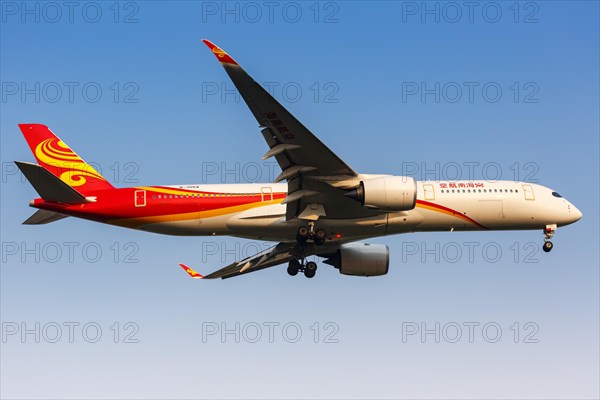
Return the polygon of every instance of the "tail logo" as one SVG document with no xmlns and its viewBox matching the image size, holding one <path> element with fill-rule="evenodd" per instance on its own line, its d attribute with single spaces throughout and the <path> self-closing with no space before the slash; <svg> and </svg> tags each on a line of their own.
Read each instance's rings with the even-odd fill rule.
<svg viewBox="0 0 600 400">
<path fill-rule="evenodd" d="M 218 56 L 216 57 L 222 58 L 226 56 L 227 54 L 226 52 L 221 49 L 217 47 L 215 47 L 211 50 Z"/>
<path fill-rule="evenodd" d="M 49 138 L 39 143 L 35 150 L 35 154 L 38 159 L 47 165 L 57 167 L 66 170 L 60 174 L 59 178 L 64 182 L 73 187 L 83 186 L 87 181 L 86 176 L 104 181 L 105 180 L 93 167 L 86 163 L 63 142 L 57 138 Z"/>
</svg>

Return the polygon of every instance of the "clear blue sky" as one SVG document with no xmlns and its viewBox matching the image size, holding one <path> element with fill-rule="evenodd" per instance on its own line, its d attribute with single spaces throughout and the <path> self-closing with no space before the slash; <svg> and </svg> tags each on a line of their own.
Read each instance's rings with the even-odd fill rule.
<svg viewBox="0 0 600 400">
<path fill-rule="evenodd" d="M 166 3 L 158 2 L 80 3 L 71 9 L 61 3 L 1 2 L 1 209 L 2 217 L 1 318 L 3 325 L 0 384 L 2 397 L 108 398 L 323 397 L 442 397 L 597 398 L 599 394 L 599 256 L 599 33 L 598 2 L 480 2 L 472 10 L 458 2 L 336 2 Z M 33 211 L 26 205 L 36 192 L 14 172 L 13 160 L 34 161 L 16 124 L 27 122 L 44 123 L 117 186 L 265 180 L 273 179 L 273 165 L 259 161 L 266 148 L 254 119 L 243 102 L 238 102 L 226 75 L 200 39 L 208 38 L 230 53 L 258 81 L 270 85 L 281 102 L 352 167 L 364 173 L 413 173 L 418 178 L 454 177 L 459 165 L 461 178 L 490 178 L 500 171 L 503 179 L 535 180 L 560 192 L 584 212 L 581 222 L 557 231 L 553 253 L 541 253 L 542 232 L 419 234 L 373 239 L 391 247 L 391 269 L 387 277 L 363 279 L 343 276 L 322 264 L 315 279 L 291 278 L 279 267 L 229 281 L 201 282 L 190 280 L 176 264 L 184 261 L 205 273 L 266 244 L 230 238 L 181 238 L 155 235 L 70 219 L 38 227 L 20 225 Z M 402 336 L 412 327 L 434 329 L 440 323 L 440 343 L 433 334 Z M 211 328 L 234 329 L 240 323 L 240 344 L 234 334 L 206 336 Z M 39 322 L 40 344 L 32 332 L 21 338 L 22 328 L 35 331 Z M 124 343 L 126 334 L 137 328 L 136 343 Z M 103 333 L 97 343 L 87 343 L 99 326 Z M 297 326 L 303 330 L 298 343 L 289 343 Z M 496 343 L 488 343 L 498 326 L 503 333 Z M 69 342 L 67 324 L 75 322 L 73 343 Z M 476 323 L 472 344 L 468 336 L 468 323 Z M 462 327 L 462 336 L 452 344 L 456 325 Z M 269 323 L 275 323 L 273 344 L 268 339 Z M 257 324 L 264 335 L 252 344 Z M 57 324 L 63 335 L 53 344 Z"/>
</svg>

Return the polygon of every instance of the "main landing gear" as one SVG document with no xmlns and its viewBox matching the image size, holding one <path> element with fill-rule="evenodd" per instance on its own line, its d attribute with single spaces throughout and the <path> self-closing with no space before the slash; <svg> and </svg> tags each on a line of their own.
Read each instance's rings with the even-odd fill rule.
<svg viewBox="0 0 600 400">
<path fill-rule="evenodd" d="M 314 221 L 309 221 L 307 225 L 300 226 L 297 231 L 296 239 L 300 246 L 302 248 L 306 247 L 306 243 L 310 240 L 312 240 L 314 244 L 319 246 L 324 244 L 327 238 L 327 233 L 324 229 L 315 227 Z M 289 275 L 294 276 L 301 272 L 308 278 L 312 278 L 315 276 L 317 268 L 317 263 L 310 261 L 305 263 L 304 256 L 297 254 L 298 258 L 290 260 L 287 270 Z"/>
<path fill-rule="evenodd" d="M 544 252 L 550 252 L 553 248 L 553 244 L 550 240 L 554 234 L 558 226 L 554 225 L 548 225 L 544 228 L 544 232 L 543 230 L 545 236 L 544 241 L 542 248 Z"/>
<path fill-rule="evenodd" d="M 311 261 L 304 264 L 299 261 L 294 259 L 290 261 L 288 266 L 287 271 L 290 276 L 294 276 L 298 274 L 301 270 L 307 278 L 312 278 L 315 276 L 317 268 L 317 264 Z"/>
<path fill-rule="evenodd" d="M 327 234 L 325 230 L 321 228 L 316 228 L 314 222 L 310 221 L 307 226 L 302 226 L 298 229 L 296 238 L 299 243 L 306 243 L 309 239 L 313 240 L 315 244 L 320 245 L 324 244 L 326 239 Z"/>
</svg>

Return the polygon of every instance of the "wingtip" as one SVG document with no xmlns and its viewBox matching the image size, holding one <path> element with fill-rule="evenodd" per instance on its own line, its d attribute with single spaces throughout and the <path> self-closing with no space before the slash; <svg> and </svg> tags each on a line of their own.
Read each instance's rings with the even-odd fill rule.
<svg viewBox="0 0 600 400">
<path fill-rule="evenodd" d="M 202 39 L 202 41 L 215 55 L 219 61 L 219 62 L 224 63 L 235 65 L 239 65 L 237 63 L 229 54 L 207 39 Z"/>
<path fill-rule="evenodd" d="M 184 269 L 189 276 L 195 279 L 202 279 L 203 277 L 204 276 L 200 274 L 194 270 L 190 268 L 184 264 L 180 263 L 179 265 Z"/>
</svg>

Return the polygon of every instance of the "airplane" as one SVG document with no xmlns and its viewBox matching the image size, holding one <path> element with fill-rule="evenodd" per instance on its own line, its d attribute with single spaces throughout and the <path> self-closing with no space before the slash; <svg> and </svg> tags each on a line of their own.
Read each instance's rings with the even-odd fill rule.
<svg viewBox="0 0 600 400">
<path fill-rule="evenodd" d="M 274 246 L 253 256 L 240 260 L 203 276 L 185 264 L 179 264 L 193 279 L 231 278 L 287 263 L 287 274 L 294 276 L 301 272 L 309 279 L 315 276 L 317 264 L 306 259 L 315 255 L 339 270 L 341 274 L 355 276 L 381 276 L 389 273 L 389 249 L 386 245 L 365 243 L 361 241 L 387 235 L 417 232 L 509 230 L 542 230 L 544 237 L 543 250 L 548 253 L 553 247 L 551 239 L 558 228 L 578 221 L 583 215 L 574 205 L 552 189 L 534 183 L 509 181 L 416 181 L 413 177 L 382 174 L 364 174 L 356 172 L 323 143 L 244 71 L 230 55 L 208 40 L 203 40 L 226 71 L 257 121 L 261 133 L 269 148 L 262 159 L 274 158 L 282 170 L 273 183 L 253 184 L 215 184 L 143 186 L 115 188 L 43 124 L 19 124 L 20 128 L 38 163 L 15 162 L 40 197 L 30 201 L 30 206 L 39 209 L 23 223 L 33 225 L 50 223 L 70 216 L 127 228 L 168 235 L 210 236 L 221 235 L 276 242 Z"/>
</svg>

